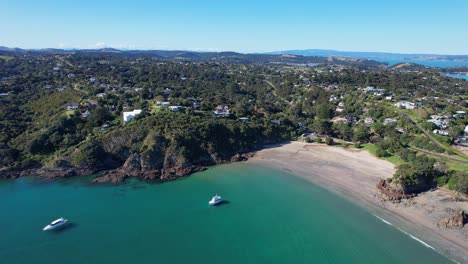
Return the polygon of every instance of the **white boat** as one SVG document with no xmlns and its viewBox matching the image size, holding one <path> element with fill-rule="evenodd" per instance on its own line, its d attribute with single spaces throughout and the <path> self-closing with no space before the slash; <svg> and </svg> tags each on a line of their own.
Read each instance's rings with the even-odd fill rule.
<svg viewBox="0 0 468 264">
<path fill-rule="evenodd" d="M 222 202 L 223 201 L 221 197 L 217 195 L 216 195 L 209 201 L 209 205 L 216 205 Z"/>
<path fill-rule="evenodd" d="M 55 220 L 48 225 L 43 228 L 43 231 L 46 231 L 58 228 L 64 225 L 68 222 L 68 220 L 61 217 L 62 218 L 58 218 L 60 219 Z"/>
</svg>

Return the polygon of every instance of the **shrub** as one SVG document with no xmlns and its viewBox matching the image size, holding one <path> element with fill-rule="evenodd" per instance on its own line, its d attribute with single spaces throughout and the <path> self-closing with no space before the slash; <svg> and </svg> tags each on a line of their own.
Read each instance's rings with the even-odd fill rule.
<svg viewBox="0 0 468 264">
<path fill-rule="evenodd" d="M 315 140 L 316 143 L 323 143 L 322 139 L 319 137 L 318 136 Z"/>
<path fill-rule="evenodd" d="M 334 142 L 333 139 L 334 138 L 328 137 L 326 139 L 326 144 L 329 145 L 333 145 Z"/>
<path fill-rule="evenodd" d="M 376 151 L 377 158 L 378 157 L 384 157 L 388 156 L 388 153 L 384 150 L 382 148 L 378 148 Z"/>
</svg>

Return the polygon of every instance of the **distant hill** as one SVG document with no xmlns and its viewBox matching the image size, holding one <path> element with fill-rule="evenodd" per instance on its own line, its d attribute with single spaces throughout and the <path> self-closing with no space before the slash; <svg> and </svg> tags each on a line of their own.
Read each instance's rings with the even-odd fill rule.
<svg viewBox="0 0 468 264">
<path fill-rule="evenodd" d="M 333 64 L 353 66 L 364 69 L 368 68 L 383 67 L 388 66 L 384 63 L 365 59 L 355 58 L 347 58 L 343 56 L 339 58 L 326 58 L 329 56 L 305 55 L 298 54 L 294 55 L 280 53 L 276 54 L 247 54 L 228 51 L 218 52 L 201 52 L 178 50 L 120 50 L 112 48 L 92 49 L 74 49 L 70 50 L 60 49 L 28 49 L 0 47 L 0 55 L 15 55 L 19 54 L 26 55 L 57 54 L 82 54 L 100 56 L 107 56 L 131 58 L 146 57 L 161 59 L 179 60 L 186 61 L 216 61 L 230 63 L 274 63 L 303 65 L 326 64 Z"/>
<path fill-rule="evenodd" d="M 364 52 L 342 51 L 333 50 L 311 49 L 306 49 L 302 50 L 289 50 L 269 52 L 266 54 L 287 54 L 307 56 L 318 56 L 331 57 L 333 56 L 344 57 L 366 59 L 377 60 L 381 59 L 388 60 L 412 60 L 416 61 L 421 60 L 437 60 L 460 61 L 468 61 L 468 55 L 452 55 L 430 54 L 407 54 L 397 53 L 375 52 Z"/>
</svg>

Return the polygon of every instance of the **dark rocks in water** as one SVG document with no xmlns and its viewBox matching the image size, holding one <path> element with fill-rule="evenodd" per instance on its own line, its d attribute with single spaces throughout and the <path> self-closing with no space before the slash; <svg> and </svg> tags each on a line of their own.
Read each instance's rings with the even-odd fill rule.
<svg viewBox="0 0 468 264">
<path fill-rule="evenodd" d="M 409 199 L 414 197 L 417 195 L 414 193 L 406 193 L 404 189 L 399 186 L 391 186 L 386 180 L 382 179 L 377 183 L 376 187 L 379 191 L 386 196 L 387 200 L 397 203 L 401 201 L 403 199 Z"/>
<path fill-rule="evenodd" d="M 438 227 L 453 228 L 463 228 L 466 223 L 467 225 L 468 221 L 468 215 L 462 210 L 457 213 L 453 215 L 446 219 L 444 219 L 437 224 Z"/>
</svg>

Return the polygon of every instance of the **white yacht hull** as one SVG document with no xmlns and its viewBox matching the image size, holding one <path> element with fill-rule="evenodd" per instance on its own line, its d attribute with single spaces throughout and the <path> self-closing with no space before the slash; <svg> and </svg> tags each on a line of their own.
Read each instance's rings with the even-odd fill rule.
<svg viewBox="0 0 468 264">
<path fill-rule="evenodd" d="M 47 231 L 59 228 L 65 225 L 68 221 L 69 220 L 65 220 L 65 221 L 54 225 L 50 225 L 50 224 L 44 227 L 43 230 L 43 231 Z"/>
</svg>

